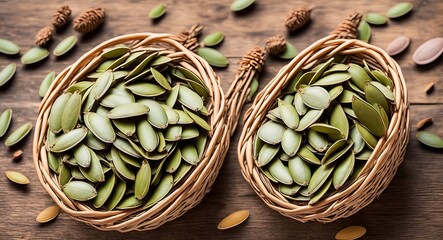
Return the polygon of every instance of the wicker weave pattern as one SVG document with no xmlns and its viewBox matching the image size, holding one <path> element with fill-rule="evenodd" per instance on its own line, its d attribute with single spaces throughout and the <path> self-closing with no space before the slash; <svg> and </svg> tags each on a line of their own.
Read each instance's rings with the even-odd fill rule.
<svg viewBox="0 0 443 240">
<path fill-rule="evenodd" d="M 113 230 L 124 232 L 136 230 L 140 231 L 153 229 L 184 214 L 188 210 L 192 208 L 200 202 L 205 194 L 209 191 L 221 167 L 230 143 L 229 132 L 227 125 L 225 99 L 219 81 L 212 69 L 207 62 L 174 40 L 174 35 L 167 34 L 137 33 L 113 38 L 99 45 L 84 55 L 80 59 L 60 73 L 51 86 L 40 106 L 35 132 L 33 150 L 34 163 L 40 182 L 56 203 L 68 214 L 76 220 L 84 222 L 100 230 Z M 212 113 L 210 117 L 211 131 L 203 159 L 187 178 L 180 184 L 165 198 L 150 209 L 144 210 L 140 208 L 129 210 L 97 211 L 82 203 L 69 200 L 60 189 L 57 178 L 48 167 L 46 152 L 44 147 L 50 109 L 55 100 L 66 87 L 77 81 L 99 64 L 100 60 L 98 56 L 103 49 L 119 43 L 131 43 L 133 50 L 142 49 L 156 49 L 164 53 L 169 57 L 182 60 L 180 64 L 189 69 L 193 70 L 203 79 L 210 90 L 210 103 L 208 110 Z"/>
<path fill-rule="evenodd" d="M 253 104 L 248 111 L 248 115 L 238 145 L 238 157 L 242 173 L 244 177 L 255 191 L 269 207 L 286 216 L 302 222 L 312 221 L 325 222 L 331 222 L 337 219 L 350 216 L 366 206 L 379 196 L 388 185 L 394 176 L 397 169 L 403 160 L 409 136 L 409 110 L 405 80 L 398 64 L 381 49 L 358 40 L 335 39 L 334 34 L 316 42 L 302 52 L 286 66 L 282 68 L 274 78 L 257 96 Z M 319 62 L 323 59 L 331 57 L 338 53 L 350 55 L 350 60 L 360 62 L 364 58 L 372 68 L 377 68 L 387 72 L 394 82 L 394 93 L 396 97 L 395 110 L 386 135 L 378 143 L 367 163 L 357 179 L 333 194 L 328 196 L 313 206 L 307 205 L 297 205 L 289 202 L 275 189 L 267 178 L 260 171 L 255 164 L 252 153 L 254 137 L 263 120 L 284 87 L 300 69 L 307 68 Z"/>
</svg>

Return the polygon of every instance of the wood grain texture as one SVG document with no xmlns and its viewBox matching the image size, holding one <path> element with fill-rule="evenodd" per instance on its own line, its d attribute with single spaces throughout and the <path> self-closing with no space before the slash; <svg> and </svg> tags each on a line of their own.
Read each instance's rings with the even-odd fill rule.
<svg viewBox="0 0 443 240">
<path fill-rule="evenodd" d="M 365 226 L 368 231 L 364 239 L 436 239 L 443 234 L 443 216 L 442 199 L 443 195 L 442 160 L 443 152 L 426 148 L 419 144 L 415 137 L 415 127 L 412 127 L 411 138 L 405 160 L 398 170 L 396 176 L 381 197 L 354 216 L 328 224 L 310 223 L 303 224 L 284 217 L 269 209 L 255 194 L 242 177 L 237 162 L 237 142 L 242 125 L 240 124 L 221 172 L 211 191 L 198 206 L 180 218 L 153 231 L 128 233 L 102 232 L 70 219 L 66 214 L 61 214 L 53 223 L 40 225 L 34 219 L 41 210 L 52 204 L 52 200 L 40 185 L 32 166 L 31 135 L 20 145 L 10 149 L 6 148 L 1 138 L 0 151 L 0 175 L 7 170 L 17 170 L 26 174 L 31 180 L 31 185 L 24 187 L 17 186 L 0 176 L 0 231 L 0 239 L 230 239 L 332 239 L 337 231 L 346 226 L 355 224 Z M 287 34 L 283 21 L 290 8 L 308 5 L 310 1 L 288 1 L 258 0 L 254 7 L 243 15 L 233 14 L 229 8 L 231 0 L 186 1 L 170 0 L 164 1 L 168 6 L 168 14 L 157 23 L 152 23 L 147 17 L 149 10 L 160 1 L 118 1 L 0 1 L 0 37 L 16 41 L 22 48 L 21 54 L 33 46 L 34 36 L 39 29 L 49 24 L 56 9 L 66 2 L 71 7 L 74 17 L 89 7 L 105 7 L 107 15 L 105 23 L 98 31 L 80 37 L 79 43 L 71 53 L 59 59 L 52 56 L 37 66 L 22 66 L 19 62 L 19 56 L 10 57 L 0 54 L 0 68 L 11 62 L 18 62 L 18 70 L 12 81 L 0 89 L 0 111 L 13 107 L 13 122 L 8 133 L 27 121 L 35 121 L 39 102 L 38 88 L 45 75 L 51 71 L 59 72 L 97 44 L 107 39 L 123 34 L 146 31 L 177 33 L 199 21 L 205 27 L 204 34 L 219 30 L 225 33 L 226 39 L 219 49 L 229 57 L 230 68 L 215 70 L 221 79 L 222 86 L 226 91 L 236 71 L 238 59 L 253 46 L 263 46 L 268 37 L 278 34 L 283 35 L 300 50 L 319 38 L 325 36 L 349 14 L 356 10 L 362 12 L 384 12 L 397 1 L 367 0 L 347 2 L 338 0 L 317 0 L 312 2 L 317 6 L 312 15 L 312 22 L 296 34 Z M 412 41 L 406 52 L 395 58 L 402 68 L 407 82 L 411 107 L 411 126 L 426 116 L 433 117 L 435 123 L 427 128 L 443 135 L 443 83 L 441 79 L 443 72 L 442 57 L 428 66 L 418 67 L 412 61 L 412 53 L 423 42 L 434 37 L 440 37 L 443 32 L 443 2 L 439 0 L 414 0 L 414 11 L 402 19 L 389 22 L 387 26 L 373 27 L 372 43 L 382 48 L 386 47 L 390 41 L 401 35 L 411 37 Z M 226 231 L 216 231 L 216 225 L 225 215 L 240 209 L 247 209 L 252 212 L 247 222 L 236 228 Z M 269 58 L 260 85 L 264 86 L 287 61 Z M 49 47 L 51 51 L 59 40 L 75 33 L 71 26 L 56 34 L 54 41 Z M 426 84 L 436 80 L 435 90 L 427 96 L 423 90 Z M 24 150 L 23 158 L 16 162 L 12 162 L 12 153 L 18 149 Z"/>
</svg>

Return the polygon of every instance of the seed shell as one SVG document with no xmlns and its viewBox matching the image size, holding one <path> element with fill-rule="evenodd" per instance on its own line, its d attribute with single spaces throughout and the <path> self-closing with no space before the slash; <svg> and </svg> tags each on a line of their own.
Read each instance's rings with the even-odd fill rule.
<svg viewBox="0 0 443 240">
<path fill-rule="evenodd" d="M 53 71 L 46 75 L 41 84 L 39 90 L 39 95 L 40 97 L 44 97 L 49 89 L 49 88 L 54 80 L 56 75 L 54 71 Z"/>
<path fill-rule="evenodd" d="M 392 41 L 388 46 L 386 50 L 387 53 L 391 56 L 393 56 L 399 54 L 405 50 L 409 46 L 410 42 L 410 38 L 404 36 L 400 36 Z"/>
<path fill-rule="evenodd" d="M 57 205 L 53 205 L 48 207 L 39 213 L 36 218 L 36 221 L 40 223 L 46 223 L 51 221 L 56 218 L 59 214 L 61 209 Z"/>
<path fill-rule="evenodd" d="M 369 24 L 366 21 L 362 20 L 361 21 L 358 27 L 358 39 L 359 39 L 365 42 L 369 42 L 369 41 L 371 37 L 371 28 Z"/>
<path fill-rule="evenodd" d="M 13 182 L 19 184 L 25 185 L 30 183 L 29 179 L 23 174 L 19 172 L 15 171 L 6 171 L 5 174 L 8 179 Z"/>
<path fill-rule="evenodd" d="M 230 5 L 231 10 L 237 12 L 237 11 L 241 11 L 251 6 L 255 1 L 256 0 L 236 0 Z"/>
<path fill-rule="evenodd" d="M 16 64 L 14 63 L 10 63 L 0 71 L 0 87 L 6 84 L 14 75 L 16 71 Z"/>
<path fill-rule="evenodd" d="M 301 89 L 300 93 L 303 101 L 307 106 L 312 108 L 315 109 L 325 109 L 329 106 L 330 102 L 329 94 L 328 91 L 321 87 L 315 86 L 311 86 L 313 87 L 308 87 Z"/>
<path fill-rule="evenodd" d="M 144 204 L 144 209 L 152 207 L 154 205 L 165 197 L 169 193 L 172 188 L 173 184 L 173 176 L 170 174 L 165 174 L 162 178 L 150 197 L 148 199 L 145 205 Z"/>
<path fill-rule="evenodd" d="M 151 168 L 148 162 L 149 161 L 143 161 L 142 165 L 138 171 L 135 178 L 134 189 L 135 187 L 134 193 L 137 199 L 142 199 L 147 195 L 151 181 Z"/>
<path fill-rule="evenodd" d="M 0 38 L 0 53 L 1 53 L 9 55 L 14 55 L 20 52 L 20 47 L 15 43 L 11 41 L 6 39 Z"/>
<path fill-rule="evenodd" d="M 388 18 L 385 16 L 381 14 L 375 13 L 368 13 L 363 16 L 364 20 L 370 24 L 375 25 L 383 25 L 387 23 L 388 22 Z"/>
<path fill-rule="evenodd" d="M 26 137 L 33 127 L 33 124 L 30 122 L 24 124 L 11 133 L 5 141 L 5 145 L 8 146 L 12 146 L 19 142 Z"/>
<path fill-rule="evenodd" d="M 299 121 L 299 117 L 297 112 L 294 106 L 291 104 L 281 100 L 282 99 L 278 99 L 279 112 L 282 120 L 288 127 L 294 129 L 298 127 Z"/>
<path fill-rule="evenodd" d="M 166 6 L 163 4 L 157 4 L 149 13 L 149 17 L 152 19 L 157 19 L 163 16 L 166 12 Z"/>
<path fill-rule="evenodd" d="M 63 190 L 66 195 L 70 198 L 74 200 L 81 201 L 86 201 L 94 198 L 97 194 L 97 192 L 95 188 L 91 185 L 90 184 L 83 181 L 70 181 L 63 186 Z"/>
<path fill-rule="evenodd" d="M 143 115 L 148 113 L 149 112 L 149 108 L 145 105 L 141 103 L 129 103 L 125 104 L 122 104 L 114 108 L 108 113 L 108 117 L 111 119 L 118 119 L 132 117 Z"/>
<path fill-rule="evenodd" d="M 0 116 L 0 138 L 3 137 L 9 128 L 10 123 L 12 118 L 12 109 L 6 109 Z"/>
<path fill-rule="evenodd" d="M 27 51 L 21 58 L 21 63 L 26 65 L 36 63 L 44 59 L 49 56 L 49 54 L 48 50 L 45 49 L 40 47 L 34 47 Z"/>
<path fill-rule="evenodd" d="M 113 126 L 112 128 L 112 124 L 108 118 L 103 117 L 98 114 L 93 112 L 89 112 L 89 113 L 84 114 L 84 121 L 89 130 L 94 134 L 97 138 L 106 143 L 113 143 L 115 140 L 116 136 Z"/>
<path fill-rule="evenodd" d="M 211 66 L 223 68 L 223 67 L 227 67 L 229 63 L 228 59 L 220 52 L 214 49 L 205 47 L 201 47 L 199 48 L 198 48 L 196 53 L 207 61 Z"/>
<path fill-rule="evenodd" d="M 335 167 L 334 163 L 329 165 L 321 165 L 313 174 L 311 178 L 311 180 L 307 188 L 308 194 L 311 196 L 317 192 L 327 180 L 333 171 Z"/>
<path fill-rule="evenodd" d="M 108 178 L 104 182 L 99 184 L 97 187 L 97 195 L 94 199 L 93 204 L 95 208 L 99 208 L 102 207 L 109 198 L 111 195 L 114 187 L 116 183 L 116 178 L 115 174 L 113 174 Z"/>
<path fill-rule="evenodd" d="M 282 138 L 285 128 L 280 124 L 273 121 L 268 121 L 261 126 L 258 131 L 258 136 L 265 142 L 269 144 L 276 144 L 281 142 Z"/>
<path fill-rule="evenodd" d="M 424 43 L 417 48 L 414 53 L 412 58 L 415 63 L 419 65 L 423 65 L 428 64 L 432 62 L 438 58 L 443 52 L 443 37 L 438 37 L 429 40 Z"/>
<path fill-rule="evenodd" d="M 398 3 L 392 7 L 386 12 L 386 16 L 392 19 L 393 18 L 398 18 L 403 16 L 410 12 L 413 8 L 413 4 L 409 2 L 400 2 L 402 3 Z"/>
<path fill-rule="evenodd" d="M 58 57 L 62 56 L 63 55 L 70 51 L 76 44 L 78 40 L 77 36 L 73 35 L 64 39 L 56 45 L 56 46 L 53 51 L 53 54 Z"/>
<path fill-rule="evenodd" d="M 302 186 L 306 186 L 309 184 L 311 177 L 311 172 L 309 164 L 302 160 L 300 157 L 296 156 L 288 161 L 288 166 L 289 172 L 291 176 L 295 183 Z"/>
<path fill-rule="evenodd" d="M 64 107 L 61 123 L 62 128 L 65 133 L 70 131 L 76 127 L 78 120 L 78 116 L 80 115 L 81 107 L 81 94 L 78 92 L 73 93 L 66 103 Z"/>
<path fill-rule="evenodd" d="M 297 56 L 298 52 L 297 48 L 292 44 L 287 42 L 286 45 L 286 47 L 284 51 L 277 56 L 281 58 L 284 59 L 292 59 Z"/>
<path fill-rule="evenodd" d="M 218 31 L 211 33 L 204 38 L 202 42 L 203 42 L 205 46 L 209 46 L 210 47 L 215 46 L 221 43 L 224 39 L 224 35 L 222 32 Z"/>
<path fill-rule="evenodd" d="M 85 128 L 78 128 L 71 131 L 60 136 L 53 146 L 49 146 L 50 151 L 57 153 L 60 152 L 64 152 L 75 147 L 79 143 L 85 138 L 88 132 L 89 131 Z"/>
<path fill-rule="evenodd" d="M 443 148 L 443 139 L 439 136 L 435 134 L 428 131 L 418 131 L 416 134 L 417 139 L 422 143 L 428 146 L 435 148 Z"/>
<path fill-rule="evenodd" d="M 284 166 L 284 165 L 280 159 L 275 159 L 269 164 L 268 169 L 272 176 L 280 182 L 287 185 L 291 185 L 293 182 L 291 175 L 290 175 L 288 167 Z"/>
</svg>

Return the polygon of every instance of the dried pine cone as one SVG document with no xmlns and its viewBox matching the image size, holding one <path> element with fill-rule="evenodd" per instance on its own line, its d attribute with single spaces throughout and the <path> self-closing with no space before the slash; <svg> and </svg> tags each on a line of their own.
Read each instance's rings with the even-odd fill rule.
<svg viewBox="0 0 443 240">
<path fill-rule="evenodd" d="M 39 46 L 43 46 L 47 44 L 52 39 L 53 35 L 54 32 L 52 27 L 45 27 L 38 31 L 38 32 L 35 37 L 35 43 Z"/>
<path fill-rule="evenodd" d="M 274 55 L 277 55 L 283 52 L 286 48 L 286 41 L 284 37 L 279 35 L 278 35 L 268 38 L 268 39 L 265 46 L 266 51 Z"/>
<path fill-rule="evenodd" d="M 362 18 L 362 15 L 358 13 L 353 13 L 340 25 L 333 31 L 330 33 L 337 36 L 335 37 L 338 39 L 356 39 L 358 36 L 358 27 Z"/>
<path fill-rule="evenodd" d="M 71 16 L 71 11 L 67 5 L 63 5 L 65 6 L 60 7 L 57 11 L 53 16 L 52 21 L 52 25 L 57 29 L 61 28 L 66 25 L 69 20 Z"/>
<path fill-rule="evenodd" d="M 285 22 L 286 27 L 291 31 L 294 31 L 300 28 L 306 24 L 310 19 L 310 15 L 313 8 L 309 8 L 303 7 L 302 8 L 298 8 L 291 11 L 289 13 Z"/>
<path fill-rule="evenodd" d="M 240 67 L 238 70 L 239 72 L 243 71 L 247 71 L 248 67 L 254 69 L 258 72 L 262 72 L 261 71 L 265 63 L 266 57 L 265 50 L 259 47 L 255 47 L 252 49 L 244 56 L 242 58 L 239 62 Z"/>
<path fill-rule="evenodd" d="M 79 32 L 81 33 L 85 33 L 90 32 L 94 30 L 101 24 L 104 22 L 105 14 L 105 10 L 101 8 L 97 8 L 93 9 L 90 9 L 85 11 L 78 16 L 74 21 L 74 29 Z"/>
</svg>

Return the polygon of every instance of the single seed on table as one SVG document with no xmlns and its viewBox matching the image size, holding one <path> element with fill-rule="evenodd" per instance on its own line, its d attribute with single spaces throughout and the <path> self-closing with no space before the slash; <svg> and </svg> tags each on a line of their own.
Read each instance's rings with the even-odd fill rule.
<svg viewBox="0 0 443 240">
<path fill-rule="evenodd" d="M 12 109 L 6 109 L 0 116 L 0 138 L 4 136 L 4 135 L 7 131 L 9 127 L 12 117 Z"/>
<path fill-rule="evenodd" d="M 386 50 L 387 53 L 391 56 L 393 56 L 401 53 L 402 52 L 409 46 L 410 42 L 410 38 L 404 36 L 400 36 L 392 41 L 388 46 Z"/>
<path fill-rule="evenodd" d="M 14 55 L 20 52 L 20 47 L 15 43 L 11 41 L 6 39 L 0 38 L 0 53 L 1 53 L 9 55 Z"/>
<path fill-rule="evenodd" d="M 426 92 L 424 93 L 428 93 L 432 92 L 433 88 L 434 89 L 435 82 L 434 81 L 429 83 L 425 86 L 424 91 Z"/>
<path fill-rule="evenodd" d="M 202 41 L 205 46 L 209 46 L 210 47 L 215 46 L 219 44 L 224 40 L 224 36 L 223 32 L 219 31 L 218 31 L 211 33 L 204 38 L 203 41 Z"/>
<path fill-rule="evenodd" d="M 412 58 L 415 63 L 419 65 L 423 65 L 428 64 L 432 62 L 438 58 L 443 52 L 443 37 L 436 37 L 438 38 L 433 38 L 427 41 L 418 47 L 415 51 Z"/>
<path fill-rule="evenodd" d="M 413 8 L 413 4 L 409 2 L 400 2 L 402 3 L 398 3 L 392 7 L 386 12 L 386 16 L 392 19 L 392 18 L 396 18 L 401 17 L 405 15 L 410 12 Z"/>
<path fill-rule="evenodd" d="M 220 221 L 217 227 L 220 230 L 225 230 L 236 226 L 244 222 L 249 216 L 249 211 L 247 210 L 241 210 L 230 214 Z"/>
<path fill-rule="evenodd" d="M 416 128 L 419 130 L 431 124 L 432 124 L 432 118 L 430 117 L 426 117 L 428 118 L 425 118 L 421 120 L 416 124 Z"/>
<path fill-rule="evenodd" d="M 357 31 L 358 29 L 358 39 L 359 39 L 365 42 L 369 42 L 369 41 L 371 37 L 371 28 L 369 24 L 366 21 L 362 20 L 361 21 L 359 25 Z"/>
<path fill-rule="evenodd" d="M 39 95 L 40 97 L 44 97 L 49 89 L 49 88 L 54 80 L 56 75 L 54 71 L 53 71 L 46 75 L 41 84 L 39 90 Z"/>
<path fill-rule="evenodd" d="M 377 25 L 383 25 L 387 23 L 388 19 L 387 17 L 381 14 L 375 13 L 368 13 L 364 15 L 364 20 L 370 24 Z"/>
<path fill-rule="evenodd" d="M 31 64 L 36 63 L 44 59 L 49 56 L 49 54 L 48 50 L 40 47 L 34 47 L 27 51 L 21 58 L 21 63 L 24 64 Z"/>
<path fill-rule="evenodd" d="M 351 227 L 347 227 L 341 230 L 336 234 L 335 239 L 340 240 L 358 239 L 359 238 L 363 236 L 366 232 L 366 230 L 364 227 L 360 226 L 349 226 Z"/>
<path fill-rule="evenodd" d="M 196 53 L 207 61 L 211 66 L 223 68 L 228 66 L 229 64 L 229 60 L 220 52 L 214 49 L 205 47 L 201 47 L 197 49 Z"/>
<path fill-rule="evenodd" d="M 31 122 L 28 122 L 18 128 L 12 133 L 11 133 L 5 141 L 5 145 L 8 146 L 12 146 L 19 142 L 24 138 L 25 138 L 30 131 L 31 131 L 33 126 Z"/>
<path fill-rule="evenodd" d="M 166 12 L 166 6 L 164 4 L 160 4 L 156 6 L 149 12 L 149 17 L 152 19 L 157 19 L 163 16 Z"/>
<path fill-rule="evenodd" d="M 433 133 L 426 131 L 418 131 L 416 134 L 417 139 L 422 143 L 428 146 L 435 148 L 443 148 L 443 139 L 439 136 Z"/>
<path fill-rule="evenodd" d="M 54 219 L 59 215 L 61 209 L 57 205 L 53 205 L 48 207 L 39 213 L 36 218 L 36 221 L 40 223 L 45 223 L 49 222 Z"/>
<path fill-rule="evenodd" d="M 238 12 L 236 11 L 241 11 L 249 7 L 253 4 L 254 4 L 255 0 L 234 0 L 230 7 L 232 11 Z"/>
<path fill-rule="evenodd" d="M 53 55 L 59 57 L 65 54 L 71 50 L 76 44 L 78 39 L 77 36 L 73 35 L 64 39 L 56 45 L 56 46 L 53 51 Z"/>
<path fill-rule="evenodd" d="M 0 87 L 7 83 L 14 75 L 16 71 L 16 64 L 14 63 L 10 63 L 0 71 Z"/>
<path fill-rule="evenodd" d="M 8 179 L 13 182 L 19 184 L 25 185 L 30 183 L 29 179 L 26 176 L 19 172 L 15 171 L 6 171 L 5 174 Z"/>
<path fill-rule="evenodd" d="M 12 156 L 13 160 L 17 160 L 21 158 L 23 154 L 23 151 L 22 150 L 18 150 L 13 153 L 13 158 Z"/>
</svg>

